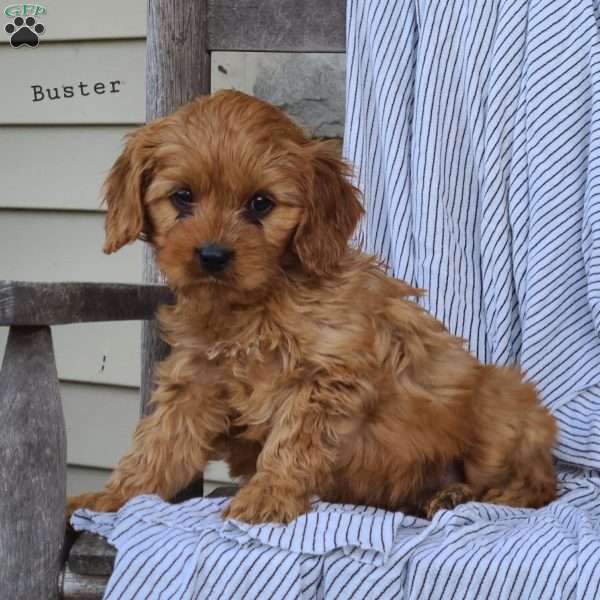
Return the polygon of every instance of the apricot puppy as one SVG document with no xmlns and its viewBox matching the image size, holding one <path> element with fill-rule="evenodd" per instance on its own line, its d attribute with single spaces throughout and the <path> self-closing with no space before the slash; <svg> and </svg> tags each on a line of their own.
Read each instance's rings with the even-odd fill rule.
<svg viewBox="0 0 600 600">
<path fill-rule="evenodd" d="M 110 253 L 140 237 L 154 246 L 158 264 L 176 295 L 177 303 L 159 312 L 163 335 L 173 350 L 159 366 L 153 413 L 138 424 L 132 450 L 122 459 L 104 491 L 70 499 L 69 510 L 81 506 L 114 511 L 135 494 L 154 493 L 168 500 L 197 476 L 210 460 L 224 458 L 243 485 L 226 510 L 227 516 L 250 522 L 287 522 L 308 510 L 312 495 L 328 501 L 372 505 L 392 510 L 418 511 L 448 485 L 459 483 L 475 499 L 524 507 L 538 507 L 552 500 L 556 489 L 551 453 L 556 433 L 555 423 L 517 369 L 483 366 L 436 320 L 410 299 L 421 292 L 385 274 L 375 259 L 346 245 L 362 211 L 356 189 L 347 181 L 348 169 L 328 143 L 311 141 L 281 111 L 257 99 L 230 90 L 199 99 L 130 135 L 103 188 L 107 208 L 105 252 Z M 459 476 L 447 477 L 452 468 Z"/>
</svg>

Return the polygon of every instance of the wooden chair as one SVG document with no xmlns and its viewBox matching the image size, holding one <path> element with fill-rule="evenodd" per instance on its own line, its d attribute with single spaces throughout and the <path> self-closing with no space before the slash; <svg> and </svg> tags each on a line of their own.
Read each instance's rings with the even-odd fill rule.
<svg viewBox="0 0 600 600">
<path fill-rule="evenodd" d="M 80 599 L 101 598 L 114 561 L 114 551 L 104 540 L 87 534 L 80 537 L 71 549 L 71 540 L 65 540 L 66 441 L 64 423 L 50 329 L 53 325 L 99 321 L 143 320 L 141 408 L 145 414 L 152 389 L 153 364 L 165 356 L 166 348 L 160 341 L 152 319 L 158 304 L 171 301 L 170 291 L 159 283 L 150 248 L 146 248 L 143 285 L 62 283 L 0 282 L 0 325 L 10 328 L 0 379 L 0 597 L 13 600 Z M 345 0 L 149 0 L 147 48 L 147 120 L 151 120 L 169 113 L 195 96 L 210 93 L 210 51 L 242 51 L 333 52 L 345 51 Z M 178 499 L 201 493 L 201 480 Z"/>
</svg>

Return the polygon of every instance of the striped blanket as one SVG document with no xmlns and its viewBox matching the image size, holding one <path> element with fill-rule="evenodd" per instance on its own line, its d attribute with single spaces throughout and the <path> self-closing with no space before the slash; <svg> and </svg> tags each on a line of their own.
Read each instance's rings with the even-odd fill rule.
<svg viewBox="0 0 600 600">
<path fill-rule="evenodd" d="M 251 526 L 233 521 L 223 521 L 219 515 L 227 499 L 194 499 L 177 506 L 166 503 L 153 496 L 142 496 L 131 501 L 117 513 L 95 513 L 81 509 L 71 518 L 75 528 L 96 532 L 108 538 L 118 551 L 115 569 L 106 592 L 106 599 L 239 600 L 305 600 L 470 599 L 591 599 L 600 598 L 600 477 L 588 471 L 560 475 L 560 499 L 543 509 L 534 511 L 471 503 L 452 511 L 440 511 L 431 522 L 372 508 L 314 502 L 313 511 L 290 524 Z"/>
<path fill-rule="evenodd" d="M 600 598 L 600 67 L 599 0 L 348 0 L 347 111 L 345 154 L 353 162 L 368 212 L 357 238 L 366 250 L 384 256 L 393 274 L 429 291 L 422 303 L 456 334 L 467 339 L 471 350 L 483 361 L 504 364 L 519 361 L 561 426 L 556 451 L 560 499 L 536 512 L 473 503 L 438 513 L 432 523 L 374 509 L 315 503 L 314 510 L 286 527 L 275 525 L 252 527 L 219 518 L 224 500 L 197 499 L 173 507 L 153 497 L 139 497 L 115 514 L 76 513 L 73 525 L 106 535 L 120 552 L 105 598 L 240 599 L 268 598 L 395 599 Z"/>
</svg>

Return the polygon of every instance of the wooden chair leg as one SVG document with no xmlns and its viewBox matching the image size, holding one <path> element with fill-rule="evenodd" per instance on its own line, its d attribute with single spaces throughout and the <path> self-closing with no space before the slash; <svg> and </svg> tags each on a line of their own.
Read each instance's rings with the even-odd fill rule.
<svg viewBox="0 0 600 600">
<path fill-rule="evenodd" d="M 2 597 L 13 600 L 58 599 L 58 579 L 62 560 L 65 529 L 66 473 L 66 442 L 64 421 L 50 328 L 44 327 L 11 327 L 0 374 L 0 587 Z"/>
</svg>

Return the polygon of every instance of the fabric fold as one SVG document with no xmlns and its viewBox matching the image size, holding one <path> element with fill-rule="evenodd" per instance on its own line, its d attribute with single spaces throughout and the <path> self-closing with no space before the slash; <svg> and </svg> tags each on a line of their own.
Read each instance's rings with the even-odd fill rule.
<svg viewBox="0 0 600 600">
<path fill-rule="evenodd" d="M 363 507 L 315 502 L 312 511 L 287 525 L 265 524 L 254 526 L 220 518 L 227 499 L 198 498 L 173 506 L 151 495 L 133 499 L 118 512 L 106 514 L 80 510 L 71 517 L 74 528 L 102 534 L 118 549 L 115 567 L 105 599 L 152 599 L 157 598 L 234 600 L 264 598 L 283 600 L 321 598 L 340 600 L 363 598 L 396 599 L 535 598 L 540 600 L 575 597 L 592 600 L 600 595 L 600 476 L 595 470 L 564 466 L 559 475 L 558 500 L 539 510 L 495 506 L 474 502 L 459 506 L 455 511 L 439 511 L 431 522 L 401 514 Z"/>
<path fill-rule="evenodd" d="M 323 555 L 339 549 L 347 556 L 358 561 L 380 565 L 384 563 L 393 546 L 396 523 L 399 519 L 397 514 L 366 507 L 347 507 L 323 503 L 316 503 L 313 512 L 301 516 L 291 523 L 286 525 L 271 524 L 251 525 L 233 520 L 226 521 L 223 526 L 222 535 L 241 544 L 254 543 L 258 542 L 278 549 L 312 555 Z M 302 531 L 302 536 L 296 535 L 296 531 Z"/>
</svg>

